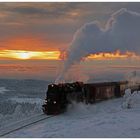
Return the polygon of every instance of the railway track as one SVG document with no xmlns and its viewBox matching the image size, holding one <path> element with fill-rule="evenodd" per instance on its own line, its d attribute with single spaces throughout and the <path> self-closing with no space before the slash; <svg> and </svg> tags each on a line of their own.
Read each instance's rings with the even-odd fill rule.
<svg viewBox="0 0 140 140">
<path fill-rule="evenodd" d="M 0 137 L 2 137 L 6 136 L 6 135 L 21 129 L 29 126 L 42 121 L 46 119 L 48 119 L 56 116 L 53 116 L 55 115 L 47 116 L 45 114 L 42 114 L 32 117 L 29 118 L 12 124 L 6 126 L 1 129 L 0 130 Z"/>
</svg>

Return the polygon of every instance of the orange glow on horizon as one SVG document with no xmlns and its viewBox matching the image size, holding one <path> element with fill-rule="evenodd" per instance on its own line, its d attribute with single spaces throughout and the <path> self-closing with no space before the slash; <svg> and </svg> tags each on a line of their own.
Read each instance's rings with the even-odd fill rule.
<svg viewBox="0 0 140 140">
<path fill-rule="evenodd" d="M 39 59 L 54 60 L 59 60 L 60 52 L 58 51 L 32 51 L 16 50 L 1 50 L 0 53 L 0 58 L 15 59 L 25 60 L 32 59 Z"/>
<path fill-rule="evenodd" d="M 125 58 L 136 57 L 134 58 L 138 57 L 135 53 L 131 52 L 127 52 L 123 54 L 121 54 L 119 50 L 113 53 L 104 53 L 92 54 L 85 58 L 88 59 L 96 59 L 101 60 L 99 59 L 103 60 L 110 59 L 115 59 L 120 58 L 118 59 L 123 58 Z"/>
<path fill-rule="evenodd" d="M 59 51 L 34 51 L 18 50 L 1 50 L 0 53 L 0 59 L 11 59 L 28 60 L 34 59 L 41 60 L 61 60 L 66 58 L 66 57 L 65 55 L 62 59 L 61 57 L 62 53 Z M 139 57 L 134 54 L 136 53 L 131 52 L 126 52 L 125 54 L 121 54 L 120 51 L 117 51 L 113 53 L 103 53 L 93 54 L 86 57 L 85 60 L 101 60 L 112 59 L 116 59 L 120 58 L 119 59 L 123 58 L 136 57 L 134 58 Z"/>
</svg>

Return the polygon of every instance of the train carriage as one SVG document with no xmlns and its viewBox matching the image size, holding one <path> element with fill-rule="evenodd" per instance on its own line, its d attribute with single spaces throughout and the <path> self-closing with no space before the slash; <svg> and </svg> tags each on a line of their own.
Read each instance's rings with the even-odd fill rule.
<svg viewBox="0 0 140 140">
<path fill-rule="evenodd" d="M 67 110 L 67 105 L 73 101 L 79 102 L 83 102 L 87 104 L 92 104 L 100 101 L 123 96 L 125 92 L 124 93 L 125 89 L 130 88 L 133 90 L 140 90 L 140 86 L 139 84 L 133 85 L 130 86 L 128 82 L 126 81 L 123 81 L 119 82 L 113 82 L 95 83 L 91 83 L 85 84 L 81 82 L 68 83 L 58 84 L 52 84 L 48 86 L 48 89 L 44 105 L 42 105 L 43 111 L 45 113 L 50 115 L 51 114 L 59 114 Z"/>
<path fill-rule="evenodd" d="M 98 101 L 112 98 L 116 96 L 117 95 L 113 93 L 117 92 L 117 88 L 119 92 L 119 88 L 121 87 L 116 87 L 116 84 L 112 82 L 108 83 L 97 83 L 89 84 L 85 84 L 85 91 L 87 102 L 90 103 L 98 102 Z M 116 92 L 115 90 L 116 88 Z"/>
<path fill-rule="evenodd" d="M 124 93 L 125 89 L 129 88 L 128 83 L 128 81 L 120 81 L 122 82 L 118 82 L 120 86 L 120 92 L 119 90 L 120 96 L 123 96 L 125 92 Z"/>
</svg>

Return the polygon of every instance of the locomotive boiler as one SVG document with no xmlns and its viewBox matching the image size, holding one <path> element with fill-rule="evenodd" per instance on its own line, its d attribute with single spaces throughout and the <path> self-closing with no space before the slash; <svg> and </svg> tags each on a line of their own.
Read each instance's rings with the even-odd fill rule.
<svg viewBox="0 0 140 140">
<path fill-rule="evenodd" d="M 100 101 L 109 99 L 117 97 L 116 98 L 123 96 L 125 89 L 130 88 L 135 90 L 139 90 L 140 88 L 140 86 L 138 85 L 134 85 L 130 87 L 128 81 L 121 81 L 119 82 L 113 82 L 95 83 L 89 83 L 85 84 L 82 82 L 66 83 L 56 84 L 52 84 L 48 85 L 48 89 L 46 93 L 45 103 L 42 106 L 43 112 L 48 115 L 56 115 L 65 112 L 67 108 L 68 104 L 69 104 L 73 101 L 80 102 L 82 102 L 86 104 L 92 104 Z"/>
</svg>

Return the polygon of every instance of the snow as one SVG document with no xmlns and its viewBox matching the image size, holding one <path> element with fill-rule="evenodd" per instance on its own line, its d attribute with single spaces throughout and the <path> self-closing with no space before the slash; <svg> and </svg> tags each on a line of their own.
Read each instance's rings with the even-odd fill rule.
<svg viewBox="0 0 140 140">
<path fill-rule="evenodd" d="M 6 126 L 12 122 L 16 122 L 20 120 L 22 120 L 31 116 L 34 116 L 42 113 L 41 106 L 43 102 L 43 100 L 38 98 L 22 98 L 14 97 L 16 98 L 11 98 L 7 100 L 8 101 L 1 104 L 0 115 L 0 129 L 4 128 Z"/>
<path fill-rule="evenodd" d="M 17 97 L 19 98 L 15 97 L 14 98 L 10 98 L 11 101 L 14 101 L 18 103 L 30 103 L 34 104 L 32 103 L 41 104 L 39 105 L 43 104 L 43 100 L 39 98 L 21 98 Z"/>
<path fill-rule="evenodd" d="M 5 92 L 10 91 L 4 87 L 0 87 L 0 94 L 4 94 Z"/>
<path fill-rule="evenodd" d="M 140 91 L 134 91 L 132 94 L 131 89 L 126 89 L 125 92 L 124 97 L 123 95 L 124 100 L 122 106 L 124 108 L 131 108 L 139 103 L 140 99 Z"/>
<path fill-rule="evenodd" d="M 25 128 L 7 135 L 4 137 L 16 137 L 25 138 L 29 137 L 46 138 L 56 137 L 67 138 L 86 138 L 90 137 L 95 138 L 100 137 L 119 137 L 117 138 L 123 137 L 127 138 L 132 137 L 140 137 L 140 120 L 139 122 L 140 114 L 140 90 L 139 92 L 135 91 L 132 95 L 128 94 L 132 91 L 126 90 L 124 98 L 113 99 L 101 102 L 96 104 L 90 105 L 85 105 L 81 103 L 74 103 L 68 107 L 68 111 L 65 113 L 45 120 L 37 123 L 37 124 L 29 126 Z M 123 105 L 130 96 L 131 96 L 132 105 L 131 108 L 124 108 Z"/>
<path fill-rule="evenodd" d="M 48 117 L 49 116 L 44 115 L 46 114 L 41 114 L 39 115 L 38 115 L 26 118 L 27 119 L 20 120 L 16 122 L 11 123 L 3 128 L 4 129 L 0 129 L 0 136 L 2 136 L 8 133 L 14 131 L 12 130 L 17 130 L 22 127 L 29 126 L 27 125 L 32 124 L 37 121 L 41 119 L 44 119 Z"/>
</svg>

